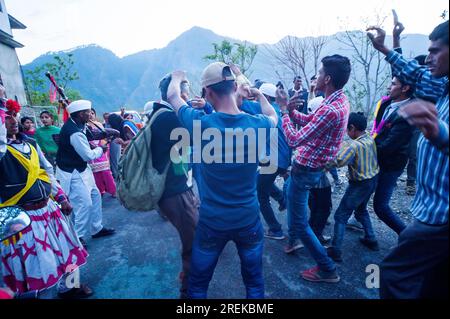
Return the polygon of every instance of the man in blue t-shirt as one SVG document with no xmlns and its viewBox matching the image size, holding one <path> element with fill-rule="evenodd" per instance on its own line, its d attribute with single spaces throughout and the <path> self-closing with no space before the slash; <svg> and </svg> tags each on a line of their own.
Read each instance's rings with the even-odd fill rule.
<svg viewBox="0 0 450 319">
<path fill-rule="evenodd" d="M 264 298 L 264 283 L 262 271 L 263 231 L 259 215 L 259 208 L 256 189 L 257 172 L 259 160 L 258 155 L 260 146 L 265 147 L 268 129 L 276 127 L 278 118 L 273 108 L 259 90 L 253 89 L 252 93 L 260 102 L 263 115 L 251 115 L 243 113 L 238 108 L 235 95 L 237 87 L 235 76 L 228 65 L 216 61 L 204 70 L 202 77 L 202 85 L 206 99 L 214 108 L 216 113 L 208 114 L 187 106 L 180 96 L 180 83 L 185 80 L 185 72 L 177 71 L 172 74 L 172 80 L 168 90 L 168 100 L 178 115 L 181 123 L 193 138 L 195 153 L 193 158 L 194 162 L 200 162 L 199 176 L 202 189 L 200 193 L 201 198 L 200 217 L 194 240 L 188 294 L 190 298 L 206 298 L 208 287 L 218 260 L 226 244 L 230 241 L 235 242 L 241 261 L 242 274 L 247 293 L 247 298 Z M 196 147 L 199 142 L 202 147 Z"/>
</svg>

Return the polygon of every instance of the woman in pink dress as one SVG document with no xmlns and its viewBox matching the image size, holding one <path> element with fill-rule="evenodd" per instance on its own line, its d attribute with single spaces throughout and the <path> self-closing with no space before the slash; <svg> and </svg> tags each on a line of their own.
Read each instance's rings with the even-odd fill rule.
<svg viewBox="0 0 450 319">
<path fill-rule="evenodd" d="M 106 193 L 111 194 L 115 199 L 116 195 L 116 185 L 110 168 L 109 155 L 109 151 L 103 154 L 103 156 L 96 160 L 89 162 L 89 166 L 90 166 L 93 172 L 96 184 L 102 196 Z M 98 131 L 104 130 L 103 125 L 96 120 L 96 111 L 92 108 L 91 113 L 90 121 L 88 124 L 89 128 L 94 134 Z M 106 140 L 96 140 L 89 142 L 95 147 L 106 144 Z"/>
</svg>

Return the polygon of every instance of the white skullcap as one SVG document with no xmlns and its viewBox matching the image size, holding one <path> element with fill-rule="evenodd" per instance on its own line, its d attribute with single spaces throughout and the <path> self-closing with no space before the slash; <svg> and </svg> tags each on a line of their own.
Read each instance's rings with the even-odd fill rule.
<svg viewBox="0 0 450 319">
<path fill-rule="evenodd" d="M 263 83 L 259 89 L 261 93 L 270 97 L 276 98 L 276 94 L 277 88 L 274 84 L 270 83 Z"/>
<path fill-rule="evenodd" d="M 90 101 L 84 100 L 73 101 L 67 108 L 67 112 L 68 110 L 69 114 L 73 114 L 73 113 L 85 110 L 89 110 L 92 108 L 92 104 Z"/>
</svg>

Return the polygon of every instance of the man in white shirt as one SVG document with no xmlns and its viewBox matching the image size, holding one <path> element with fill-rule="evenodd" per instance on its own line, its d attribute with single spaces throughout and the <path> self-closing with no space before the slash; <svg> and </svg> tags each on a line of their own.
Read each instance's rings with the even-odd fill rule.
<svg viewBox="0 0 450 319">
<path fill-rule="evenodd" d="M 80 239 L 84 246 L 86 246 L 85 239 L 89 234 L 96 238 L 112 235 L 116 230 L 107 228 L 102 225 L 102 202 L 101 195 L 95 183 L 93 174 L 87 163 L 100 157 L 107 149 L 107 147 L 97 147 L 92 149 L 87 137 L 91 134 L 86 127 L 91 109 L 91 101 L 80 100 L 70 104 L 67 109 L 71 117 L 63 126 L 60 133 L 56 175 L 63 189 L 68 196 L 74 207 L 74 212 L 75 228 Z"/>
</svg>

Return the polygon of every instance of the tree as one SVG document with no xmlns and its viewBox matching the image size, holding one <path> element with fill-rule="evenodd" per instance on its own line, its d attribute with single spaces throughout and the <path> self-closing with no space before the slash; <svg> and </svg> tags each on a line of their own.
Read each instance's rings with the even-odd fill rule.
<svg viewBox="0 0 450 319">
<path fill-rule="evenodd" d="M 251 75 L 250 68 L 258 51 L 258 46 L 249 44 L 246 40 L 244 43 L 235 43 L 233 44 L 227 40 L 223 40 L 221 44 L 215 43 L 212 44 L 214 48 L 214 53 L 204 57 L 205 60 L 214 61 L 219 61 L 228 64 L 232 63 L 238 65 L 242 73 L 248 77 Z"/>
<path fill-rule="evenodd" d="M 50 72 L 54 76 L 57 83 L 64 89 L 66 89 L 66 95 L 71 100 L 81 99 L 81 95 L 78 91 L 67 88 L 70 83 L 79 79 L 78 72 L 73 71 L 74 63 L 73 54 L 69 53 L 70 54 L 54 56 L 54 62 L 43 64 L 45 65 L 38 66 L 31 70 L 27 70 L 25 73 L 25 80 L 31 101 L 30 100 L 31 105 L 54 105 L 58 103 L 51 103 L 47 90 L 48 86 L 48 80 L 45 76 L 46 71 Z"/>
<path fill-rule="evenodd" d="M 351 60 L 353 69 L 350 82 L 346 92 L 350 100 L 351 104 L 355 109 L 363 112 L 366 116 L 370 116 L 372 110 L 378 100 L 383 94 L 386 87 L 387 81 L 390 77 L 390 70 L 387 64 L 384 60 L 384 56 L 374 48 L 366 33 L 361 31 L 344 31 L 336 35 L 336 39 L 347 49 L 351 52 Z M 381 25 L 385 18 L 376 17 L 378 21 L 377 25 Z M 359 71 L 362 71 L 363 77 L 358 77 Z M 368 25 L 366 17 L 362 19 Z"/>
<path fill-rule="evenodd" d="M 299 75 L 303 76 L 308 87 L 309 87 L 309 80 L 312 75 L 316 75 L 318 72 L 321 54 L 328 41 L 328 37 L 324 36 L 304 38 L 300 38 L 289 36 L 283 39 L 273 47 L 267 46 L 265 47 L 270 56 L 275 60 L 277 64 L 287 69 L 291 73 L 292 78 Z"/>
</svg>

